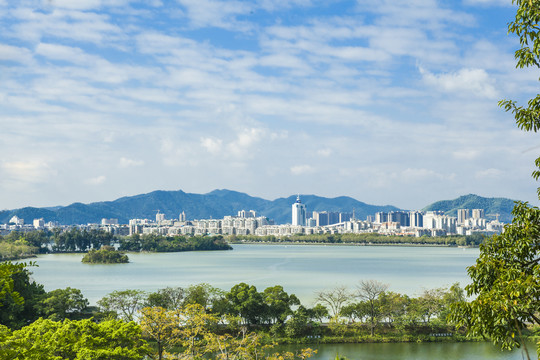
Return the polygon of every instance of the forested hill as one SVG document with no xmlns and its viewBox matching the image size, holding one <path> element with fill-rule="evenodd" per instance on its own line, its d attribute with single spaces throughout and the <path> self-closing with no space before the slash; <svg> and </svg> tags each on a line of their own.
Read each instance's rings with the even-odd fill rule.
<svg viewBox="0 0 540 360">
<path fill-rule="evenodd" d="M 154 219 L 157 210 L 165 214 L 167 218 L 178 218 L 179 214 L 184 210 L 188 219 L 197 219 L 220 218 L 227 215 L 236 215 L 239 210 L 255 210 L 258 214 L 275 220 L 276 224 L 291 223 L 291 205 L 296 201 L 296 195 L 271 201 L 230 190 L 215 190 L 206 194 L 187 193 L 179 191 L 155 191 L 147 194 L 125 197 L 112 201 L 92 203 L 88 204 L 76 203 L 64 207 L 46 208 L 28 208 L 0 211 L 0 223 L 7 223 L 14 214 L 23 219 L 28 223 L 35 218 L 44 218 L 45 222 L 56 221 L 65 225 L 75 224 L 98 223 L 104 218 L 117 218 L 120 223 L 127 223 L 129 219 L 138 218 L 145 218 Z M 356 218 L 365 219 L 367 215 L 372 215 L 379 211 L 394 211 L 399 209 L 393 206 L 385 206 L 369 205 L 349 197 L 326 198 L 313 195 L 301 195 L 302 202 L 306 204 L 308 211 L 334 211 L 351 212 L 355 210 Z"/>
<path fill-rule="evenodd" d="M 491 220 L 495 219 L 495 214 L 500 214 L 499 220 L 505 223 L 510 223 L 512 218 L 511 213 L 514 206 L 514 200 L 503 198 L 487 198 L 472 194 L 469 194 L 453 200 L 445 200 L 436 202 L 422 209 L 424 211 L 444 211 L 446 215 L 457 216 L 457 209 L 484 209 L 485 214 L 487 219 Z"/>
<path fill-rule="evenodd" d="M 138 218 L 145 218 L 154 219 L 157 210 L 165 214 L 167 218 L 178 218 L 179 214 L 184 210 L 188 219 L 197 219 L 220 218 L 227 215 L 236 215 L 239 210 L 255 210 L 258 214 L 275 220 L 276 224 L 291 223 L 291 205 L 296 201 L 296 195 L 270 200 L 250 196 L 244 193 L 227 190 L 215 190 L 206 194 L 187 193 L 179 191 L 155 191 L 150 193 L 120 198 L 113 201 L 91 203 L 89 204 L 75 203 L 65 207 L 43 208 L 35 208 L 29 207 L 13 210 L 0 211 L 0 223 L 7 223 L 14 214 L 23 219 L 28 223 L 35 218 L 42 218 L 46 221 L 56 221 L 65 225 L 75 224 L 98 223 L 104 218 L 117 218 L 120 223 L 127 223 L 129 219 Z M 449 215 L 456 216 L 457 209 L 462 208 L 474 209 L 479 208 L 484 209 L 486 215 L 499 213 L 501 221 L 508 222 L 512 219 L 510 213 L 514 204 L 513 200 L 502 198 L 485 198 L 475 195 L 466 195 L 454 200 L 439 201 L 424 208 L 425 211 L 440 210 Z M 302 202 L 306 204 L 308 212 L 315 211 L 333 211 L 350 212 L 354 209 L 356 218 L 364 220 L 368 216 L 380 211 L 395 211 L 400 209 L 390 205 L 379 206 L 367 204 L 349 197 L 326 198 L 314 195 L 301 195 Z"/>
</svg>

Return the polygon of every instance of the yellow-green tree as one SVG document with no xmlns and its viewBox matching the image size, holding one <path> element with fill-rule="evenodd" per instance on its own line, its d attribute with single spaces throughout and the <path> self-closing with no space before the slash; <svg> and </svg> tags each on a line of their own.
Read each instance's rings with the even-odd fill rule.
<svg viewBox="0 0 540 360">
<path fill-rule="evenodd" d="M 179 319 L 175 311 L 167 310 L 161 307 L 146 307 L 141 310 L 140 323 L 144 337 L 154 340 L 157 346 L 157 357 L 159 360 L 163 359 L 163 353 L 180 342 L 180 336 L 182 335 L 179 329 Z"/>
</svg>

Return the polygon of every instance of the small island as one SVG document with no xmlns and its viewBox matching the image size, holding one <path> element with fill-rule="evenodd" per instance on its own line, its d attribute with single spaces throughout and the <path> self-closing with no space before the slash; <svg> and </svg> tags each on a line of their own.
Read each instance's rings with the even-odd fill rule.
<svg viewBox="0 0 540 360">
<path fill-rule="evenodd" d="M 99 250 L 91 249 L 82 259 L 82 263 L 97 264 L 105 264 L 128 263 L 129 261 L 128 256 L 123 253 L 124 252 L 117 251 L 111 246 L 102 246 Z"/>
</svg>

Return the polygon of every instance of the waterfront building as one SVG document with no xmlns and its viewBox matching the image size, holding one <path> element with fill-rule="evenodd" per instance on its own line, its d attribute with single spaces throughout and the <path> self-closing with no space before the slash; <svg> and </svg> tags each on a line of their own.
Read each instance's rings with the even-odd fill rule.
<svg viewBox="0 0 540 360">
<path fill-rule="evenodd" d="M 292 225 L 299 226 L 305 226 L 306 224 L 306 205 L 302 203 L 301 202 L 299 194 L 296 201 L 292 206 Z"/>
</svg>

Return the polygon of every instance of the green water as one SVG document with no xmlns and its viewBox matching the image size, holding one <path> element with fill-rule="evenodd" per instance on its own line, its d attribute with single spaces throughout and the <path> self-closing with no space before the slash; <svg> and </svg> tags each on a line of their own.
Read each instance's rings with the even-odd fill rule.
<svg viewBox="0 0 540 360">
<path fill-rule="evenodd" d="M 489 342 L 476 342 L 474 343 L 401 343 L 379 344 L 346 344 L 316 345 L 302 346 L 317 349 L 318 353 L 310 359 L 317 360 L 335 360 L 336 354 L 347 357 L 350 360 L 373 360 L 388 359 L 411 360 L 520 360 L 525 358 L 520 349 L 512 351 L 501 351 Z M 280 351 L 286 350 L 294 352 L 302 347 L 300 346 L 284 346 L 275 349 Z M 527 346 L 530 353 L 531 359 L 537 359 L 533 343 Z"/>
<path fill-rule="evenodd" d="M 447 286 L 459 281 L 464 286 L 467 282 L 466 267 L 474 263 L 478 255 L 478 249 L 430 247 L 348 246 L 284 245 L 235 245 L 233 251 L 221 251 L 145 254 L 129 254 L 130 264 L 94 265 L 81 263 L 82 254 L 56 254 L 39 256 L 37 260 L 39 267 L 33 269 L 35 279 L 49 290 L 70 286 L 81 289 L 92 304 L 111 291 L 126 289 L 138 289 L 152 291 L 169 286 L 188 286 L 192 284 L 205 282 L 228 291 L 236 283 L 244 282 L 255 285 L 260 292 L 269 286 L 280 284 L 290 293 L 295 293 L 305 305 L 311 306 L 314 292 L 339 285 L 344 285 L 353 289 L 360 280 L 378 280 L 390 285 L 389 290 L 418 296 L 424 289 Z"/>
</svg>

